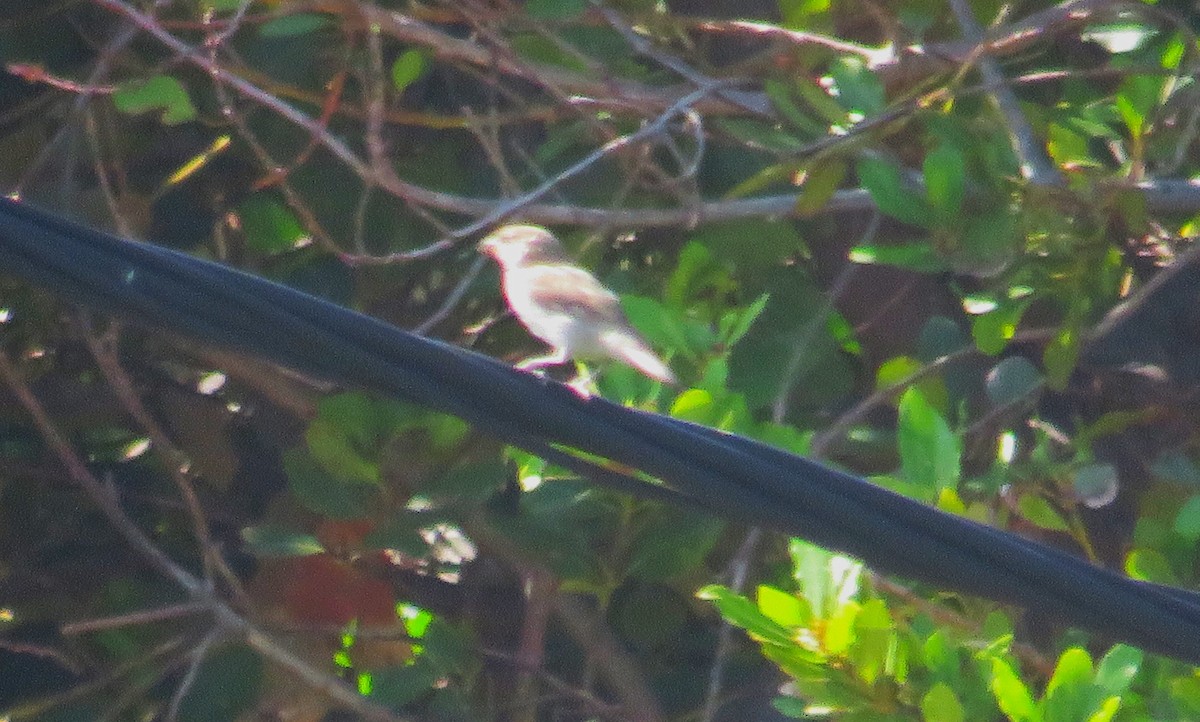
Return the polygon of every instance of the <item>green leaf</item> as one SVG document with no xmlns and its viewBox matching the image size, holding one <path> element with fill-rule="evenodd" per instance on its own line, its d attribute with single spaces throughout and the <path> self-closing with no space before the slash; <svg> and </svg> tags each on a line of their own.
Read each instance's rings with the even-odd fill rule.
<svg viewBox="0 0 1200 722">
<path fill-rule="evenodd" d="M 1174 527 L 1175 532 L 1189 541 L 1194 542 L 1200 539 L 1200 495 L 1192 495 L 1183 505 L 1175 516 Z"/>
<path fill-rule="evenodd" d="M 1090 146 L 1088 137 L 1074 128 L 1056 123 L 1050 123 L 1047 128 L 1047 139 L 1046 143 L 1047 151 L 1053 161 L 1061 167 L 1076 168 L 1098 168 L 1103 167 L 1103 162 L 1093 156 Z"/>
<path fill-rule="evenodd" d="M 922 698 L 920 706 L 924 722 L 965 722 L 965 712 L 960 701 L 952 688 L 944 682 L 938 682 L 930 688 Z"/>
<path fill-rule="evenodd" d="M 1174 678 L 1169 682 L 1170 694 L 1172 700 L 1180 709 L 1184 713 L 1183 717 L 1193 719 L 1200 717 L 1200 680 L 1193 676 Z"/>
<path fill-rule="evenodd" d="M 1121 84 L 1115 98 L 1116 106 L 1131 135 L 1137 137 L 1143 133 L 1147 118 L 1159 104 L 1162 90 L 1165 79 L 1157 76 L 1132 74 L 1127 76 Z"/>
<path fill-rule="evenodd" d="M 670 415 L 679 419 L 707 425 L 714 425 L 720 413 L 712 393 L 704 389 L 694 388 L 687 390 L 680 394 L 673 400 L 670 411 Z"/>
<path fill-rule="evenodd" d="M 414 663 L 387 667 L 370 673 L 370 697 L 394 709 L 398 709 L 410 704 L 432 691 L 440 676 L 434 666 L 421 657 L 417 657 Z"/>
<path fill-rule="evenodd" d="M 328 472 L 340 482 L 349 483 L 379 484 L 380 480 L 378 464 L 360 453 L 345 430 L 327 419 L 319 418 L 311 423 L 305 434 L 305 440 L 314 459 Z"/>
<path fill-rule="evenodd" d="M 1003 351 L 1010 340 L 1014 337 L 1021 318 L 1029 305 L 1026 300 L 1014 303 L 1005 303 L 988 312 L 975 316 L 972 325 L 972 336 L 977 348 L 985 354 L 996 355 Z"/>
<path fill-rule="evenodd" d="M 971 213 L 965 223 L 965 228 L 958 243 L 946 251 L 950 264 L 956 272 L 982 278 L 992 278 L 1003 272 L 1016 258 L 1020 249 L 1019 219 L 1016 213 L 1006 207 Z"/>
<path fill-rule="evenodd" d="M 897 436 L 903 474 L 909 482 L 921 485 L 934 492 L 957 486 L 961 471 L 961 444 L 944 419 L 916 386 L 905 391 L 900 400 Z"/>
<path fill-rule="evenodd" d="M 576 54 L 568 52 L 552 39 L 542 34 L 531 32 L 513 34 L 509 40 L 510 47 L 522 58 L 530 61 L 557 66 L 579 72 L 586 72 L 588 67 L 585 61 Z M 570 134 L 583 130 L 585 126 L 580 124 L 572 128 L 569 124 L 564 129 Z"/>
<path fill-rule="evenodd" d="M 947 144 L 941 144 L 927 154 L 924 161 L 923 169 L 926 187 L 926 199 L 942 223 L 949 224 L 957 219 L 961 210 L 965 184 L 965 163 L 962 153 L 954 146 Z"/>
<path fill-rule="evenodd" d="M 1145 655 L 1140 649 L 1123 644 L 1115 644 L 1101 660 L 1096 671 L 1094 683 L 1104 694 L 1118 697 L 1126 694 L 1137 675 L 1144 661 Z"/>
<path fill-rule="evenodd" d="M 426 432 L 435 446 L 440 449 L 448 439 L 453 444 L 465 433 L 465 424 L 444 415 L 426 412 L 396 401 L 378 398 L 362 392 L 347 392 L 325 397 L 319 402 L 317 418 L 311 422 L 305 436 L 308 447 L 314 458 L 333 477 L 345 483 L 377 485 L 381 481 L 378 461 L 383 444 L 401 430 L 420 429 Z"/>
<path fill-rule="evenodd" d="M 1063 327 L 1046 346 L 1043 353 L 1043 365 L 1046 371 L 1047 383 L 1050 388 L 1057 390 L 1064 389 L 1078 361 L 1080 350 L 1080 336 L 1073 327 Z"/>
<path fill-rule="evenodd" d="M 932 362 L 940 357 L 958 352 L 967 346 L 969 342 L 962 330 L 957 322 L 944 316 L 936 315 L 930 317 L 923 326 L 917 341 L 917 358 L 926 363 Z"/>
<path fill-rule="evenodd" d="M 1161 67 L 1168 70 L 1176 70 L 1183 58 L 1187 56 L 1188 47 L 1183 38 L 1177 34 L 1171 36 L 1163 45 L 1160 61 Z"/>
<path fill-rule="evenodd" d="M 848 261 L 866 265 L 884 265 L 924 273 L 940 273 L 948 270 L 948 264 L 928 241 L 912 243 L 884 244 L 866 244 L 853 247 L 848 254 Z"/>
<path fill-rule="evenodd" d="M 815 16 L 829 12 L 832 0 L 778 0 L 778 7 L 783 19 L 783 26 L 794 29 L 810 29 L 816 21 Z"/>
<path fill-rule="evenodd" d="M 284 469 L 288 478 L 290 491 L 303 506 L 316 513 L 336 519 L 355 519 L 365 517 L 373 491 L 372 487 L 341 483 L 322 470 L 305 450 L 293 449 L 284 454 Z"/>
<path fill-rule="evenodd" d="M 806 601 L 794 595 L 767 585 L 760 585 L 757 590 L 757 603 L 760 611 L 768 618 L 784 627 L 805 627 L 812 621 L 812 609 Z"/>
<path fill-rule="evenodd" d="M 830 684 L 831 678 L 837 674 L 830 669 L 828 662 L 822 654 L 808 649 L 794 642 L 786 645 L 762 644 L 761 652 L 764 657 L 778 666 L 783 673 L 793 678 L 797 693 L 805 696 L 809 706 L 824 706 L 834 709 L 844 706 L 840 702 L 854 693 L 844 693 L 842 688 Z M 835 700 L 839 696 L 843 700 Z M 856 701 L 851 699 L 850 704 Z"/>
<path fill-rule="evenodd" d="M 680 251 L 675 267 L 668 278 L 663 293 L 663 303 L 670 309 L 687 309 L 686 323 L 702 324 L 706 330 L 711 329 L 711 322 L 716 320 L 718 327 L 717 338 L 723 338 L 728 331 L 730 320 L 739 317 L 739 310 L 731 307 L 729 301 L 739 291 L 739 284 L 734 280 L 731 265 L 719 261 L 705 245 L 689 240 Z M 701 351 L 708 353 L 711 349 L 706 346 Z"/>
<path fill-rule="evenodd" d="M 816 83 L 802 75 L 797 75 L 794 81 L 796 91 L 806 103 L 816 111 L 828 125 L 845 127 L 849 125 L 848 112 L 823 88 Z"/>
<path fill-rule="evenodd" d="M 1094 708 L 1093 689 L 1091 682 L 1093 672 L 1091 657 L 1086 651 L 1078 647 L 1072 647 L 1063 652 L 1048 683 L 1041 706 L 1043 718 L 1046 722 L 1075 722 L 1080 720 Z"/>
<path fill-rule="evenodd" d="M 1029 690 L 1007 661 L 995 656 L 992 660 L 990 687 L 1000 709 L 1013 722 L 1042 722 L 1042 717 L 1036 706 Z"/>
<path fill-rule="evenodd" d="M 318 405 L 318 419 L 334 427 L 347 439 L 347 443 L 364 448 L 372 447 L 379 442 L 388 423 L 385 415 L 372 397 L 362 392 L 346 392 L 322 398 Z"/>
<path fill-rule="evenodd" d="M 262 253 L 271 254 L 291 250 L 310 236 L 289 209 L 266 194 L 255 194 L 238 206 L 238 215 L 247 244 L 253 249 Z"/>
<path fill-rule="evenodd" d="M 841 600 L 857 596 L 863 567 L 861 563 L 843 555 L 832 552 L 800 539 L 794 538 L 789 541 L 788 547 L 792 562 L 792 577 L 796 582 L 803 598 L 807 600 L 817 618 L 825 618 L 831 616 Z"/>
<path fill-rule="evenodd" d="M 791 646 L 795 644 L 792 632 L 760 612 L 757 606 L 744 597 L 735 593 L 722 585 L 709 585 L 698 590 L 696 594 L 697 598 L 713 602 L 724 619 L 735 626 L 741 628 L 758 640 L 782 646 Z"/>
<path fill-rule="evenodd" d="M 822 135 L 826 132 L 826 127 L 810 118 L 795 104 L 788 85 L 778 80 L 766 79 L 763 88 L 779 115 L 796 129 L 804 133 L 806 137 L 810 138 Z"/>
<path fill-rule="evenodd" d="M 770 298 L 769 294 L 764 293 L 737 315 L 736 321 L 731 325 L 726 333 L 722 334 L 724 343 L 727 348 L 732 348 L 747 333 L 766 306 Z"/>
<path fill-rule="evenodd" d="M 859 160 L 857 167 L 857 174 L 860 181 L 870 194 L 881 212 L 905 223 L 920 227 L 928 227 L 933 220 L 933 214 L 924 198 L 906 187 L 901 177 L 899 169 L 895 164 L 875 156 L 866 156 Z"/>
<path fill-rule="evenodd" d="M 794 426 L 787 424 L 776 424 L 772 422 L 762 422 L 755 428 L 753 435 L 757 440 L 799 455 L 808 455 L 814 431 L 803 431 Z"/>
<path fill-rule="evenodd" d="M 652 581 L 660 581 L 692 573 L 699 566 L 715 544 L 724 526 L 724 522 L 711 516 L 702 515 L 676 508 L 661 508 L 645 513 L 639 519 L 631 544 L 633 551 L 626 571 L 629 576 Z"/>
<path fill-rule="evenodd" d="M 505 486 L 509 479 L 508 471 L 504 464 L 494 460 L 472 463 L 456 467 L 429 481 L 421 489 L 421 493 L 436 499 L 448 499 L 465 502 L 483 502 L 491 498 Z"/>
<path fill-rule="evenodd" d="M 197 112 L 184 86 L 175 78 L 165 75 L 157 75 L 148 79 L 129 81 L 121 84 L 113 93 L 114 104 L 119 111 L 133 115 L 151 111 L 160 111 L 160 121 L 167 125 L 175 125 L 197 118 Z"/>
<path fill-rule="evenodd" d="M 1141 548 L 1135 548 L 1126 555 L 1125 571 L 1131 578 L 1173 586 L 1180 586 L 1180 581 L 1171 568 L 1165 556 L 1157 550 Z"/>
<path fill-rule="evenodd" d="M 881 599 L 870 599 L 864 603 L 855 616 L 854 627 L 855 642 L 852 651 L 852 656 L 858 677 L 869 685 L 873 685 L 888 667 L 888 660 L 894 629 L 894 624 L 885 602 Z"/>
<path fill-rule="evenodd" d="M 846 653 L 856 640 L 856 631 L 855 621 L 861 608 L 859 604 L 852 600 L 840 601 L 826 621 L 825 634 L 823 640 L 825 649 L 829 654 L 837 655 Z"/>
<path fill-rule="evenodd" d="M 1100 508 L 1112 503 L 1116 498 L 1119 491 L 1119 480 L 1116 468 L 1111 464 L 1100 462 L 1081 464 L 1074 472 L 1072 479 L 1072 487 L 1077 498 L 1089 508 Z"/>
<path fill-rule="evenodd" d="M 886 107 L 884 89 L 879 79 L 867 66 L 862 58 L 848 56 L 844 56 L 832 64 L 830 73 L 835 82 L 838 93 L 838 102 L 850 112 L 859 114 L 865 118 L 881 113 Z"/>
<path fill-rule="evenodd" d="M 1185 453 L 1178 451 L 1169 451 L 1162 454 L 1154 463 L 1152 467 L 1154 475 L 1177 484 L 1195 487 L 1200 487 L 1200 469 Z"/>
<path fill-rule="evenodd" d="M 430 612 L 420 608 L 405 604 L 398 610 L 406 633 L 410 637 L 414 639 L 423 639 L 437 618 Z"/>
<path fill-rule="evenodd" d="M 806 149 L 809 145 L 805 140 L 796 137 L 793 133 L 782 130 L 774 124 L 755 119 L 743 118 L 717 118 L 713 125 L 736 140 L 750 147 L 775 152 L 792 153 Z M 768 179 L 772 182 L 784 182 L 790 174 L 785 171 L 791 166 L 784 165 L 771 167 L 764 180 Z M 738 184 L 737 189 L 729 194 L 738 197 L 766 186 L 761 180 L 753 183 L 743 182 Z"/>
<path fill-rule="evenodd" d="M 826 329 L 832 339 L 836 341 L 840 349 L 846 353 L 856 356 L 861 356 L 863 351 L 862 345 L 858 339 L 856 329 L 847 318 L 835 309 L 830 309 L 826 315 Z"/>
<path fill-rule="evenodd" d="M 468 676 L 478 664 L 476 654 L 480 646 L 468 627 L 450 623 L 443 617 L 431 616 L 421 635 L 423 656 L 441 677 L 456 675 Z"/>
<path fill-rule="evenodd" d="M 1014 631 L 1014 626 L 1010 617 L 998 609 L 989 613 L 983 623 L 983 633 L 987 639 L 1003 641 L 1002 649 L 1006 651 L 1010 647 Z"/>
<path fill-rule="evenodd" d="M 298 13 L 272 19 L 260 26 L 259 31 L 260 36 L 264 38 L 283 38 L 309 34 L 319 29 L 330 25 L 331 21 L 324 15 L 313 13 Z"/>
<path fill-rule="evenodd" d="M 1068 531 L 1069 526 L 1058 511 L 1051 505 L 1047 499 L 1036 493 L 1028 493 L 1021 496 L 1018 502 L 1018 510 L 1023 518 L 1041 528 L 1056 531 Z"/>
<path fill-rule="evenodd" d="M 753 277 L 798 254 L 808 254 L 808 249 L 794 224 L 765 219 L 747 219 L 742 221 L 707 224 L 691 235 L 690 240 L 707 248 L 716 260 L 735 269 L 740 276 Z M 758 294 L 762 289 L 754 289 Z"/>
<path fill-rule="evenodd" d="M 925 641 L 921 650 L 924 663 L 934 679 L 946 684 L 952 689 L 960 688 L 963 683 L 963 668 L 959 653 L 950 638 L 949 632 L 943 629 L 936 629 Z"/>
<path fill-rule="evenodd" d="M 909 356 L 898 356 L 887 360 L 877 369 L 874 389 L 879 390 L 886 389 L 906 381 L 924 367 L 921 361 Z M 915 382 L 928 403 L 940 412 L 947 411 L 949 404 L 947 386 L 940 377 L 927 374 L 924 378 Z"/>
<path fill-rule="evenodd" d="M 391 78 L 394 89 L 398 92 L 402 92 L 410 85 L 422 76 L 428 65 L 426 54 L 419 50 L 407 50 L 397 57 L 391 67 Z"/>
<path fill-rule="evenodd" d="M 299 532 L 279 526 L 265 524 L 257 526 L 247 527 L 242 530 L 241 535 L 253 555 L 264 558 L 305 556 L 322 553 L 326 550 L 314 535 Z"/>
<path fill-rule="evenodd" d="M 811 217 L 820 211 L 834 194 L 845 178 L 848 168 L 847 163 L 840 157 L 819 158 L 806 169 L 804 181 L 795 205 L 797 214 L 802 217 Z"/>
<path fill-rule="evenodd" d="M 489 521 L 524 553 L 542 561 L 571 583 L 586 584 L 600 583 L 602 574 L 595 551 L 609 534 L 615 533 L 616 520 L 614 507 L 592 488 L 581 482 L 548 477 L 534 489 L 521 495 L 521 514 L 496 514 Z"/>
<path fill-rule="evenodd" d="M 1041 376 L 1035 366 L 1022 356 L 1012 356 L 1001 360 L 986 374 L 985 385 L 988 398 L 995 406 L 1003 406 L 1029 397 L 1041 384 Z"/>
<path fill-rule="evenodd" d="M 1122 701 L 1120 697 L 1110 697 L 1103 700 L 1099 705 L 1096 711 L 1087 718 L 1087 722 L 1111 722 L 1120 708 Z"/>
<path fill-rule="evenodd" d="M 808 701 L 794 697 L 778 696 L 772 700 L 772 706 L 779 712 L 785 716 L 793 718 L 806 720 L 811 718 L 809 711 L 810 705 Z"/>
</svg>

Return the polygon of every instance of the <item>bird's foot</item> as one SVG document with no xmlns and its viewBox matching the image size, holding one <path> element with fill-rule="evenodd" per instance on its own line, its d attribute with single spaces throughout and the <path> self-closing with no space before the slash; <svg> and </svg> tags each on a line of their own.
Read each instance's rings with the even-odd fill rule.
<svg viewBox="0 0 1200 722">
<path fill-rule="evenodd" d="M 594 373 L 581 363 L 576 363 L 576 375 L 566 385 L 583 398 L 588 398 L 599 395 L 599 390 L 595 380 Z"/>
</svg>

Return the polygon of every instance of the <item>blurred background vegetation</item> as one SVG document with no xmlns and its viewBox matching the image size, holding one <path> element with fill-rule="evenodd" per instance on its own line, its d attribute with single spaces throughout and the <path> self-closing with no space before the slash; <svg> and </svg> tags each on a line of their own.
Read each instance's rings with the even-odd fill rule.
<svg viewBox="0 0 1200 722">
<path fill-rule="evenodd" d="M 1196 394 L 1200 381 L 1200 278 L 1187 263 L 1200 209 L 1197 8 L 1175 2 L 934 0 L 527 0 L 382 1 L 348 0 L 60 0 L 0 5 L 0 183 L 6 192 L 95 226 L 236 266 L 432 336 L 514 362 L 542 351 L 504 310 L 495 273 L 473 250 L 480 233 L 509 218 L 553 227 L 576 259 L 621 293 L 626 312 L 682 379 L 667 389 L 616 365 L 596 370 L 605 397 L 757 438 L 829 462 L 940 508 L 1033 537 L 1141 579 L 1195 588 L 1200 518 Z M 0 718 L 19 720 L 669 719 L 1020 720 L 1200 719 L 1200 679 L 1190 667 L 1076 632 L 1024 611 L 876 575 L 854 560 L 793 540 L 591 487 L 560 470 L 479 437 L 461 422 L 73 308 L 70 299 L 0 281 L 0 348 L 25 382 L 0 385 Z M 177 566 L 202 575 L 237 616 L 236 625 L 143 563 L 94 499 L 69 482 L 46 429 L 60 432 L 119 513 Z M 30 421 L 26 383 L 52 426 Z M 1169 266 L 1175 282 L 1146 286 Z"/>
</svg>

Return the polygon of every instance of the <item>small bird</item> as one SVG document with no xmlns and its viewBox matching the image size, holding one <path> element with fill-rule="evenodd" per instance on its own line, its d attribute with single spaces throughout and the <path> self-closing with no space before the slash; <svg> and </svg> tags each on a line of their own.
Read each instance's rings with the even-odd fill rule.
<svg viewBox="0 0 1200 722">
<path fill-rule="evenodd" d="M 532 369 L 563 363 L 568 360 L 615 359 L 633 367 L 649 377 L 668 384 L 675 384 L 675 377 L 665 363 L 658 358 L 625 317 L 616 294 L 606 288 L 590 273 L 572 264 L 556 237 L 545 228 L 529 225 L 507 225 L 496 230 L 479 243 L 480 251 L 496 260 L 501 269 L 503 293 L 511 310 L 531 334 L 550 345 L 554 351 L 551 355 L 525 360 L 517 368 Z"/>
</svg>

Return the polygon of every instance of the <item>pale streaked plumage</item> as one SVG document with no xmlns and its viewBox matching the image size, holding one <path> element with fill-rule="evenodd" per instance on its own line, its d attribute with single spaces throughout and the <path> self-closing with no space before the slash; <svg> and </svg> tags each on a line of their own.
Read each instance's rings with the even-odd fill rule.
<svg viewBox="0 0 1200 722">
<path fill-rule="evenodd" d="M 510 308 L 530 333 L 553 347 L 555 353 L 522 362 L 520 368 L 534 368 L 561 363 L 569 359 L 615 359 L 634 367 L 653 379 L 673 384 L 676 380 L 668 367 L 660 360 L 627 321 L 617 296 L 586 271 L 571 264 L 555 236 L 544 228 L 528 225 L 509 225 L 501 228 L 486 237 L 479 245 L 480 251 L 495 259 L 501 268 L 503 292 Z"/>
</svg>

